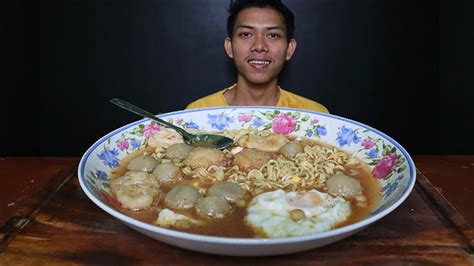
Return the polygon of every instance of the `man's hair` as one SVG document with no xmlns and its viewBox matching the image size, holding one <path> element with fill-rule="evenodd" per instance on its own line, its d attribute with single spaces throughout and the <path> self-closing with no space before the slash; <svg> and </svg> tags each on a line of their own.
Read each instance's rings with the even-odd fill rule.
<svg viewBox="0 0 474 266">
<path fill-rule="evenodd" d="M 227 21 L 227 33 L 230 38 L 232 38 L 236 19 L 239 13 L 243 10 L 247 8 L 255 7 L 260 8 L 271 8 L 278 12 L 283 17 L 283 21 L 285 25 L 286 29 L 287 39 L 288 41 L 294 37 L 294 31 L 295 27 L 294 22 L 295 20 L 294 15 L 290 9 L 279 0 L 230 0 L 230 4 L 228 9 L 229 15 Z"/>
</svg>

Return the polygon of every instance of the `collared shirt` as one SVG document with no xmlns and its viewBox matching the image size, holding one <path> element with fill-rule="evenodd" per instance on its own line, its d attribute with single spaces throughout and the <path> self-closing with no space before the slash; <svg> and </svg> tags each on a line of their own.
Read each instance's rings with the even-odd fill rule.
<svg viewBox="0 0 474 266">
<path fill-rule="evenodd" d="M 330 113 L 327 108 L 321 104 L 314 101 L 301 96 L 295 94 L 278 87 L 280 91 L 280 96 L 276 107 L 286 107 L 303 109 L 326 113 Z M 224 96 L 224 93 L 235 88 L 237 84 L 233 84 L 233 85 L 229 87 L 212 94 L 199 99 L 189 104 L 186 108 L 187 109 L 222 106 L 228 106 L 228 105 Z"/>
</svg>

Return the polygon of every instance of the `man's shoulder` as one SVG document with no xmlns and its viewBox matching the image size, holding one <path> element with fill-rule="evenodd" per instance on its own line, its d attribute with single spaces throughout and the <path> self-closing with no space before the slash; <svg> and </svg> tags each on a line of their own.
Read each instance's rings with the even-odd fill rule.
<svg viewBox="0 0 474 266">
<path fill-rule="evenodd" d="M 286 99 L 286 103 L 288 107 L 297 108 L 308 110 L 316 111 L 318 112 L 329 113 L 328 109 L 323 105 L 315 101 L 296 94 L 286 90 L 281 89 L 282 93 Z"/>
<path fill-rule="evenodd" d="M 226 89 L 223 89 L 211 94 L 194 101 L 187 106 L 186 109 L 191 109 L 207 107 L 221 106 L 225 106 L 227 105 L 225 101 L 224 102 L 223 94 Z"/>
</svg>

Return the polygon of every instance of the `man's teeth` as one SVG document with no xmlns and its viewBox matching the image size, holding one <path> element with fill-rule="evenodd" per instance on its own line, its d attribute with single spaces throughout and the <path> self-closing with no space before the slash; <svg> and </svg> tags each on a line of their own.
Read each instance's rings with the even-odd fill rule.
<svg viewBox="0 0 474 266">
<path fill-rule="evenodd" d="M 253 60 L 250 60 L 249 63 L 252 64 L 268 64 L 266 65 L 270 64 L 270 61 Z"/>
</svg>

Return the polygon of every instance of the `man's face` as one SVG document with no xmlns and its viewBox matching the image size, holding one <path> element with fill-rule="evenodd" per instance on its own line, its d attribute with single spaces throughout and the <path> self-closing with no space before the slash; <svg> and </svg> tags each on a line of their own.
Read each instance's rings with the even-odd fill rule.
<svg viewBox="0 0 474 266">
<path fill-rule="evenodd" d="M 286 36 L 286 29 L 282 18 L 278 12 L 270 8 L 248 8 L 241 11 L 236 18 L 232 39 L 228 38 L 225 39 L 225 49 L 229 57 L 233 59 L 240 77 L 253 84 L 264 84 L 277 79 L 278 75 L 284 67 L 285 61 L 291 58 L 296 48 L 296 42 L 293 38 L 288 42 Z"/>
</svg>

